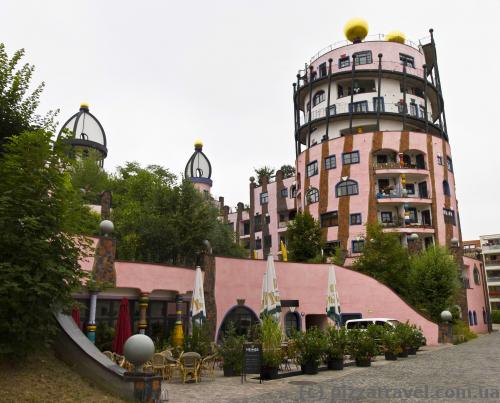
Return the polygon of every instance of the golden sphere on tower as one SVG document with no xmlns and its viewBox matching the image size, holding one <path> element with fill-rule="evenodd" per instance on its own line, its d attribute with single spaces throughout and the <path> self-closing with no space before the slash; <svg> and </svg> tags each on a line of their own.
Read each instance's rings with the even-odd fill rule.
<svg viewBox="0 0 500 403">
<path fill-rule="evenodd" d="M 394 42 L 404 44 L 405 42 L 405 34 L 399 31 L 393 31 L 385 35 L 386 42 L 387 41 Z"/>
<path fill-rule="evenodd" d="M 196 139 L 194 144 L 195 148 L 200 148 L 200 150 L 203 146 L 203 142 L 199 139 Z"/>
<path fill-rule="evenodd" d="M 85 102 L 83 102 L 80 104 L 80 108 L 88 109 L 89 108 L 89 104 Z"/>
<path fill-rule="evenodd" d="M 364 19 L 358 18 L 353 18 L 346 23 L 344 27 L 344 33 L 346 38 L 350 41 L 354 43 L 360 42 L 367 36 L 368 32 L 368 23 Z"/>
</svg>

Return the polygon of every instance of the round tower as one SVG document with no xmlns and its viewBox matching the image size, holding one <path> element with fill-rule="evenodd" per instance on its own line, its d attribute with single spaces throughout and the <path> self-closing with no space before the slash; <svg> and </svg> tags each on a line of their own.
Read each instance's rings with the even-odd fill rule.
<svg viewBox="0 0 500 403">
<path fill-rule="evenodd" d="M 297 208 L 310 212 L 315 218 L 320 220 L 327 242 L 355 254 L 362 251 L 365 240 L 365 224 L 378 222 L 388 231 L 399 233 L 403 243 L 419 248 L 436 243 L 449 246 L 453 238 L 461 239 L 452 158 L 448 138 L 435 44 L 432 29 L 429 38 L 417 44 L 406 39 L 403 33 L 396 31 L 386 35 L 368 36 L 368 23 L 357 18 L 345 26 L 346 41 L 334 44 L 316 54 L 304 70 L 299 71 L 294 87 L 295 133 L 297 180 Z"/>
<path fill-rule="evenodd" d="M 100 122 L 94 115 L 90 113 L 88 104 L 82 103 L 78 112 L 69 118 L 62 127 L 59 133 L 58 138 L 64 137 L 64 141 L 71 145 L 73 155 L 78 158 L 87 156 L 92 151 L 96 152 L 99 157 L 99 163 L 102 168 L 103 162 L 107 155 L 107 144 L 105 132 Z"/>
<path fill-rule="evenodd" d="M 209 193 L 212 186 L 211 174 L 212 170 L 210 162 L 202 150 L 203 148 L 203 144 L 200 140 L 196 140 L 194 146 L 195 150 L 186 165 L 185 172 L 185 178 L 190 179 L 198 190 Z"/>
</svg>

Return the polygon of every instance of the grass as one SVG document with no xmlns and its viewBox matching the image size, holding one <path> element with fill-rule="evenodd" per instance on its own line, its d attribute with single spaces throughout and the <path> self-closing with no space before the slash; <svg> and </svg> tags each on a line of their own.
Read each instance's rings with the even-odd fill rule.
<svg viewBox="0 0 500 403">
<path fill-rule="evenodd" d="M 100 390 L 81 377 L 63 362 L 57 359 L 51 350 L 45 350 L 28 357 L 25 361 L 13 364 L 0 363 L 0 401 L 6 402 L 124 402 Z"/>
</svg>

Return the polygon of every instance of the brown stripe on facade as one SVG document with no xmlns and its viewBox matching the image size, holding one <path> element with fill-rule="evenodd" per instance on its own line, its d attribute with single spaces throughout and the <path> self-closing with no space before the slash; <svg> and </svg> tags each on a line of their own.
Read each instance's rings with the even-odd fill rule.
<svg viewBox="0 0 500 403">
<path fill-rule="evenodd" d="M 329 171 L 325 167 L 325 158 L 329 156 L 329 141 L 322 142 L 321 158 L 319 162 L 318 161 L 320 175 L 319 188 L 319 195 L 320 195 L 318 207 L 318 220 L 323 213 L 327 212 L 329 195 L 329 190 L 328 181 Z M 322 228 L 322 235 L 324 240 L 326 240 L 327 232 L 327 228 Z"/>
<path fill-rule="evenodd" d="M 269 230 L 269 224 L 267 223 L 268 219 L 267 220 L 268 212 L 268 203 L 264 203 L 261 208 L 262 210 L 261 222 L 262 226 L 262 247 L 263 251 L 264 259 L 266 259 L 270 252 L 270 248 L 269 244 L 266 244 L 266 240 L 270 233 Z M 268 192 L 268 180 L 266 177 L 262 177 L 262 183 L 261 192 L 263 193 Z M 260 194 L 259 199 L 260 201 Z"/>
<path fill-rule="evenodd" d="M 383 142 L 383 132 L 379 131 L 374 132 L 372 139 L 372 146 L 369 155 L 369 187 L 370 185 L 369 194 L 368 212 L 367 223 L 372 225 L 378 221 L 377 214 L 377 200 L 375 196 L 375 173 L 373 153 L 381 149 Z"/>
<path fill-rule="evenodd" d="M 343 196 L 339 197 L 338 210 L 338 240 L 340 241 L 342 249 L 347 250 L 348 248 L 349 228 L 350 206 L 350 196 Z M 344 138 L 343 153 L 353 152 L 353 135 L 345 135 Z M 342 164 L 341 177 L 348 177 L 350 174 L 350 165 L 346 165 Z M 342 155 L 339 162 L 340 164 L 342 161 Z"/>
<path fill-rule="evenodd" d="M 399 151 L 400 153 L 404 152 L 408 150 L 409 150 L 409 132 L 407 131 L 402 131 L 401 133 Z"/>
<path fill-rule="evenodd" d="M 250 257 L 253 258 L 253 253 L 255 249 L 255 198 L 254 200 L 255 190 L 256 184 L 252 181 L 249 186 L 250 186 L 250 207 L 249 211 L 250 229 Z"/>
<path fill-rule="evenodd" d="M 435 239 L 439 244 L 439 231 L 437 211 L 436 196 L 436 192 L 434 168 L 434 164 L 435 162 L 433 152 L 433 137 L 431 134 L 427 134 L 427 152 L 428 162 L 429 176 L 431 181 L 432 203 L 431 207 L 432 213 L 432 219 L 433 227 L 435 231 Z"/>
<path fill-rule="evenodd" d="M 444 173 L 443 177 L 445 181 L 449 182 L 448 165 L 447 158 L 448 156 L 446 150 L 446 142 L 442 139 L 442 157 Z M 453 224 L 449 223 L 445 223 L 445 242 L 448 249 L 451 245 L 451 240 L 453 237 Z M 444 207 L 450 210 L 451 204 L 451 197 L 444 195 L 445 203 Z M 455 222 L 457 219 L 457 213 L 455 210 Z M 443 192 L 444 190 L 443 184 L 440 184 Z"/>
<path fill-rule="evenodd" d="M 282 171 L 278 170 L 276 173 L 276 204 L 277 212 L 279 213 L 288 211 L 287 210 L 286 197 L 281 197 L 282 190 L 286 188 L 285 187 L 283 182 L 284 176 Z"/>
<path fill-rule="evenodd" d="M 304 157 L 304 168 L 305 166 L 304 175 L 304 186 L 301 193 L 301 197 L 303 201 L 303 211 L 305 212 L 309 212 L 309 206 L 307 202 L 307 192 L 309 189 L 310 183 L 310 179 L 307 175 L 307 166 L 309 163 L 309 153 L 310 149 L 308 148 L 309 149 L 305 150 Z"/>
</svg>

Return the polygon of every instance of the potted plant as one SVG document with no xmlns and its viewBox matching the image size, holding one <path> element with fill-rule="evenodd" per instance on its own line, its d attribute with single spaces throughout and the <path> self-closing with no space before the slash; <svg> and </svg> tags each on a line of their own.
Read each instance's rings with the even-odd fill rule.
<svg viewBox="0 0 500 403">
<path fill-rule="evenodd" d="M 413 333 L 410 326 L 407 324 L 400 323 L 395 326 L 395 331 L 398 337 L 400 338 L 402 351 L 398 355 L 398 357 L 404 358 L 408 357 L 408 350 L 412 344 Z"/>
<path fill-rule="evenodd" d="M 298 362 L 300 363 L 303 373 L 310 375 L 317 374 L 319 363 L 321 362 L 325 352 L 326 346 L 326 341 L 323 333 L 317 328 L 312 328 L 304 332 L 299 332 L 294 335 L 294 348 L 296 349 Z"/>
<path fill-rule="evenodd" d="M 235 376 L 240 375 L 242 367 L 243 357 L 243 345 L 246 337 L 237 335 L 234 325 L 230 324 L 226 330 L 224 337 L 223 335 L 222 343 L 217 351 L 223 359 L 223 368 L 224 376 Z"/>
<path fill-rule="evenodd" d="M 262 345 L 262 360 L 261 375 L 263 379 L 276 379 L 278 375 L 278 370 L 282 360 L 282 353 L 281 349 L 282 337 L 282 330 L 280 325 L 272 316 L 266 315 L 262 321 L 260 335 L 260 341 Z"/>
<path fill-rule="evenodd" d="M 410 345 L 408 349 L 408 354 L 413 355 L 415 355 L 417 351 L 424 343 L 424 337 L 422 331 L 415 326 L 414 324 L 410 326 L 411 334 Z"/>
<path fill-rule="evenodd" d="M 367 331 L 359 329 L 353 329 L 348 331 L 348 351 L 351 358 L 355 360 L 357 366 L 367 367 L 371 365 L 371 358 L 377 354 L 377 346 L 375 341 L 370 335 Z"/>
<path fill-rule="evenodd" d="M 347 343 L 347 336 L 346 329 L 343 328 L 337 329 L 334 327 L 329 327 L 326 331 L 326 361 L 328 369 L 333 370 L 342 370 L 344 365 L 344 356 L 346 351 Z"/>
<path fill-rule="evenodd" d="M 398 353 L 402 353 L 401 340 L 393 327 L 388 326 L 384 330 L 382 337 L 382 348 L 384 352 L 385 358 L 387 360 L 397 360 Z"/>
</svg>

